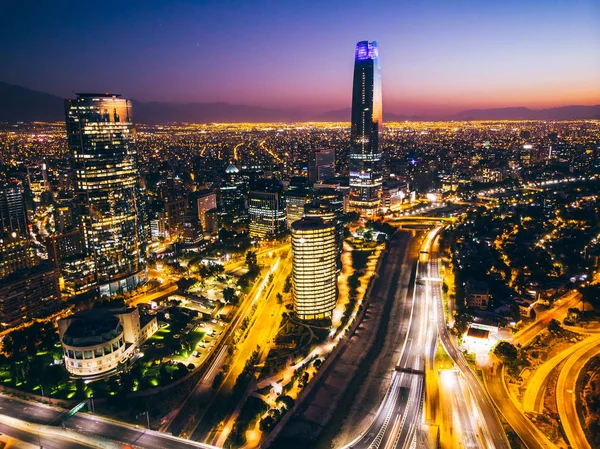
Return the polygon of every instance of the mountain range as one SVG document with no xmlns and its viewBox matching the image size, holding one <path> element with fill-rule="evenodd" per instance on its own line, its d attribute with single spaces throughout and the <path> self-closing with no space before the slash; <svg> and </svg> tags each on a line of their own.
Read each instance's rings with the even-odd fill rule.
<svg viewBox="0 0 600 449">
<path fill-rule="evenodd" d="M 350 121 L 350 108 L 315 114 L 300 110 L 273 109 L 247 105 L 223 103 L 190 103 L 184 104 L 153 102 L 140 102 L 133 99 L 134 117 L 138 123 L 186 122 L 190 123 L 263 122 L 330 121 Z M 384 121 L 467 120 L 564 120 L 600 118 L 600 105 L 588 106 L 579 106 L 575 105 L 543 109 L 531 109 L 524 107 L 516 107 L 466 110 L 453 115 L 441 116 L 426 116 L 403 115 L 392 113 L 384 113 Z M 0 122 L 64 121 L 64 100 L 57 96 L 6 83 L 0 81 Z"/>
</svg>

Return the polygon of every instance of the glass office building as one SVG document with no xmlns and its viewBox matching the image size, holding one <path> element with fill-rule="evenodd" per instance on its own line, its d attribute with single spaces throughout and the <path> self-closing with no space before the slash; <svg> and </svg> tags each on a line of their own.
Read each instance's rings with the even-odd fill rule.
<svg viewBox="0 0 600 449">
<path fill-rule="evenodd" d="M 86 251 L 93 260 L 96 280 L 102 294 L 112 294 L 131 289 L 146 278 L 139 273 L 145 272 L 145 252 L 143 208 L 138 181 L 137 155 L 131 101 L 114 94 L 95 94 L 81 93 L 74 99 L 66 101 L 66 125 L 74 175 L 77 215 L 80 222 Z"/>
<path fill-rule="evenodd" d="M 285 199 L 283 195 L 283 187 L 281 182 L 274 179 L 269 180 L 265 179 L 260 179 L 254 183 L 249 194 L 249 214 L 250 218 L 249 229 L 250 236 L 262 238 L 269 236 L 275 236 L 286 230 L 286 206 Z"/>
<path fill-rule="evenodd" d="M 325 222 L 322 218 L 314 217 L 305 217 L 292 224 L 292 279 L 294 312 L 301 320 L 309 320 L 329 318 L 336 304 L 337 298 L 337 251 L 335 222 Z"/>
<path fill-rule="evenodd" d="M 372 216 L 378 213 L 380 205 L 382 182 L 382 156 L 379 149 L 379 142 L 382 130 L 382 104 L 381 81 L 378 46 L 377 42 L 360 41 L 356 47 L 353 85 L 351 127 L 351 145 L 349 153 L 350 187 L 349 207 L 363 216 Z"/>
</svg>

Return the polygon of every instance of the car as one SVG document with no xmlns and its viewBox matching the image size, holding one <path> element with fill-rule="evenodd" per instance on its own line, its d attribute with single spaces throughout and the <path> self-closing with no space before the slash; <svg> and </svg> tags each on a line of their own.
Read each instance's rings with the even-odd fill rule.
<svg viewBox="0 0 600 449">
<path fill-rule="evenodd" d="M 194 351 L 192 355 L 192 356 L 197 358 L 198 356 L 199 358 L 199 353 L 196 351 Z"/>
</svg>

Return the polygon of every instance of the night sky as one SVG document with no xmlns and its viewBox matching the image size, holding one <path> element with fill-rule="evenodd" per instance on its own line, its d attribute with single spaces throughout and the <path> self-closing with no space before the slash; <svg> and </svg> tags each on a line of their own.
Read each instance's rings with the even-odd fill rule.
<svg viewBox="0 0 600 449">
<path fill-rule="evenodd" d="M 77 91 L 112 91 L 142 101 L 196 102 L 222 102 L 318 111 L 346 108 L 350 105 L 354 45 L 359 40 L 378 40 L 381 58 L 384 110 L 399 113 L 440 113 L 476 107 L 526 106 L 535 108 L 577 104 L 600 104 L 600 0 L 408 1 L 225 1 L 59 1 L 3 1 L 0 10 L 0 80 L 66 97 Z"/>
</svg>

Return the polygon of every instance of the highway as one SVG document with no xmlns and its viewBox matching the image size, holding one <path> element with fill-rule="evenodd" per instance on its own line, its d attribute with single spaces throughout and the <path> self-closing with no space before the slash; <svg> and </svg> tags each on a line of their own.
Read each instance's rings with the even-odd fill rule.
<svg viewBox="0 0 600 449">
<path fill-rule="evenodd" d="M 572 449 L 592 449 L 587 440 L 577 413 L 576 406 L 576 386 L 577 380 L 581 371 L 587 362 L 592 358 L 600 354 L 600 347 L 597 341 L 593 340 L 588 344 L 580 348 L 567 360 L 560 373 L 557 384 L 556 391 L 556 396 L 557 408 L 563 428 L 569 444 Z"/>
<path fill-rule="evenodd" d="M 447 353 L 451 358 L 465 380 L 469 390 L 469 394 L 461 396 L 471 398 L 471 407 L 462 410 L 465 415 L 460 418 L 464 422 L 472 420 L 477 422 L 479 437 L 485 448 L 507 449 L 510 447 L 504 431 L 488 395 L 475 374 L 470 368 L 465 358 L 449 335 L 444 308 L 442 292 L 442 284 L 440 276 L 439 240 L 436 228 L 433 232 L 434 243 L 431 245 L 431 249 L 426 277 L 426 283 L 432 286 L 431 292 L 432 298 L 427 300 L 435 304 L 436 312 L 437 328 L 440 340 Z M 464 436 L 470 441 L 469 431 Z"/>
<path fill-rule="evenodd" d="M 428 322 L 433 312 L 432 303 L 424 300 L 427 286 L 418 279 L 427 276 L 428 265 L 416 261 L 415 276 L 410 279 L 409 293 L 403 306 L 406 310 L 408 319 L 401 323 L 401 333 L 404 337 L 400 349 L 399 357 L 391 384 L 375 417 L 369 428 L 362 435 L 344 447 L 356 449 L 379 448 L 389 449 L 396 448 L 412 448 L 416 443 L 422 423 L 422 409 L 425 383 L 424 376 L 427 360 L 433 360 L 437 338 L 437 332 Z M 423 245 L 431 245 L 431 235 L 428 234 Z"/>
<path fill-rule="evenodd" d="M 600 336 L 596 336 L 587 338 L 565 350 L 560 352 L 537 368 L 532 376 L 528 381 L 525 393 L 523 397 L 523 408 L 525 412 L 529 412 L 542 413 L 544 408 L 544 398 L 550 374 L 561 362 L 570 357 L 581 348 L 590 345 L 600 345 Z"/>
<path fill-rule="evenodd" d="M 509 424 L 518 435 L 528 449 L 535 449 L 539 448 L 554 449 L 556 446 L 552 444 L 532 422 L 524 416 L 510 396 L 506 388 L 503 380 L 504 376 L 502 365 L 497 365 L 483 372 L 485 386 L 494 403 Z"/>
<path fill-rule="evenodd" d="M 158 432 L 119 423 L 92 415 L 81 413 L 77 413 L 65 422 L 65 428 L 92 437 L 98 441 L 98 445 L 108 440 L 125 446 L 133 446 L 152 449 L 184 449 L 199 448 L 212 449 L 212 446 L 182 439 Z M 34 424 L 47 425 L 60 422 L 66 411 L 43 404 L 29 402 L 9 397 L 4 395 L 0 395 L 0 413 L 19 420 Z M 22 433 L 22 429 L 9 425 L 5 422 L 1 422 L 1 431 L 18 439 L 28 437 Z M 78 448 L 87 446 L 74 443 L 66 447 Z M 62 447 L 54 444 L 44 445 L 44 447 Z"/>
</svg>

